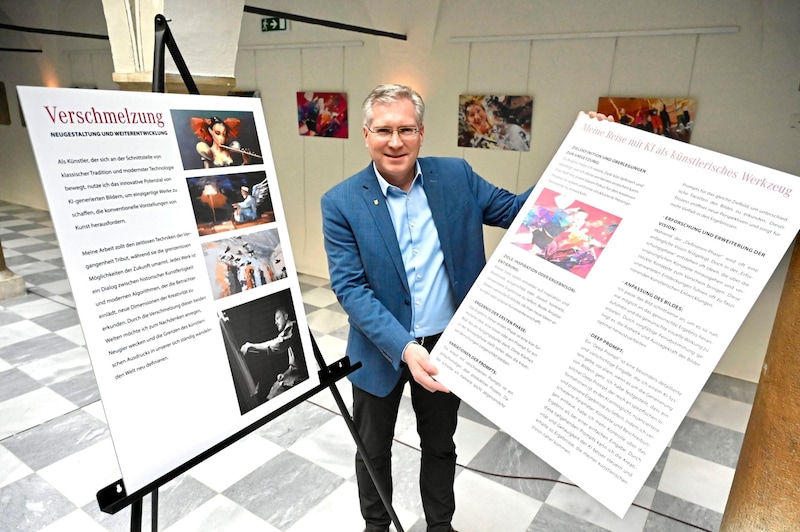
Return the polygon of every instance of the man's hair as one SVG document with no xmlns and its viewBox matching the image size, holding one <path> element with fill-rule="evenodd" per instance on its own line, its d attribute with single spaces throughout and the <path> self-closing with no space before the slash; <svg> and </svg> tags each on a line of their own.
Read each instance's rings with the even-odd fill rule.
<svg viewBox="0 0 800 532">
<path fill-rule="evenodd" d="M 397 84 L 384 84 L 378 86 L 368 95 L 363 104 L 362 110 L 364 126 L 370 126 L 373 118 L 372 108 L 376 103 L 383 104 L 388 104 L 404 100 L 410 100 L 414 106 L 417 126 L 422 126 L 424 117 L 425 105 L 420 95 L 415 91 L 409 87 Z"/>
</svg>

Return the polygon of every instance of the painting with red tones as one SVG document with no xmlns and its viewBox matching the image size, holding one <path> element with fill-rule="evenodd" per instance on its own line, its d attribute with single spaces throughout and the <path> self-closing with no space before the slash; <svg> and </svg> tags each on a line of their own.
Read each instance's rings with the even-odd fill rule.
<svg viewBox="0 0 800 532">
<path fill-rule="evenodd" d="M 653 133 L 689 143 L 694 126 L 697 107 L 697 100 L 693 98 L 609 97 L 600 97 L 598 101 L 597 112 L 612 116 L 617 122 Z"/>
</svg>

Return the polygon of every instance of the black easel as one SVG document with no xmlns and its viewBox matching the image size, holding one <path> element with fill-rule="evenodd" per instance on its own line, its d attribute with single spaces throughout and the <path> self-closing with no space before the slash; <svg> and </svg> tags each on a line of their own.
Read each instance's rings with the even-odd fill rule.
<svg viewBox="0 0 800 532">
<path fill-rule="evenodd" d="M 152 85 L 152 92 L 157 92 L 161 93 L 165 92 L 165 58 L 164 47 L 167 47 L 190 94 L 199 95 L 199 91 L 187 67 L 168 26 L 166 18 L 163 15 L 159 14 L 155 16 L 155 40 Z"/>
<path fill-rule="evenodd" d="M 398 532 L 404 532 L 400 522 L 394 510 L 386 487 L 375 481 L 377 477 L 373 463 L 366 453 L 363 441 L 336 385 L 338 381 L 361 367 L 360 362 L 352 366 L 347 356 L 332 364 L 327 365 L 312 334 L 309 329 L 315 359 L 318 365 L 320 384 L 289 402 L 247 427 L 234 434 L 132 494 L 127 493 L 122 479 L 98 491 L 96 495 L 99 506 L 103 512 L 113 514 L 131 505 L 131 532 L 141 532 L 142 521 L 143 499 L 146 494 L 151 494 L 151 531 L 156 532 L 158 528 L 158 488 L 203 461 L 318 393 L 326 388 L 330 390 L 356 445 L 357 449 Z M 199 94 L 197 87 L 174 40 L 164 16 L 159 14 L 155 16 L 155 44 L 152 92 L 165 92 L 164 47 L 168 49 L 190 94 Z"/>
</svg>

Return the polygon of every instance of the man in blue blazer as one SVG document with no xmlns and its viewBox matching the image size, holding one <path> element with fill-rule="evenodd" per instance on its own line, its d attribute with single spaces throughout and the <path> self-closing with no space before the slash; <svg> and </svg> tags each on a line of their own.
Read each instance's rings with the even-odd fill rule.
<svg viewBox="0 0 800 532">
<path fill-rule="evenodd" d="M 373 90 L 363 105 L 363 136 L 373 162 L 365 169 L 334 187 L 322 197 L 323 231 L 332 288 L 350 321 L 347 355 L 364 366 L 349 377 L 353 385 L 353 417 L 376 473 L 375 480 L 391 495 L 391 446 L 403 387 L 409 382 L 422 448 L 420 487 L 428 532 L 451 531 L 455 504 L 453 489 L 456 461 L 454 436 L 460 400 L 433 378 L 437 372 L 428 355 L 485 264 L 483 224 L 508 228 L 530 193 L 530 189 L 519 195 L 496 187 L 477 175 L 464 160 L 452 158 L 418 157 L 424 136 L 424 102 L 414 90 L 400 85 L 382 85 Z M 388 531 L 390 517 L 361 458 L 357 453 L 356 466 L 360 503 L 367 531 Z"/>
<path fill-rule="evenodd" d="M 456 460 L 454 436 L 459 400 L 431 377 L 437 373 L 428 353 L 485 264 L 482 224 L 508 227 L 530 192 L 518 196 L 482 180 L 462 159 L 417 158 L 424 136 L 424 105 L 419 94 L 404 86 L 388 85 L 376 88 L 364 102 L 364 137 L 373 161 L 367 168 L 330 190 L 322 197 L 323 231 L 333 289 L 352 324 L 346 349 L 351 361 L 364 365 L 349 377 L 354 386 L 354 419 L 381 482 L 391 494 L 391 444 L 403 387 L 409 380 L 422 448 L 420 484 L 428 531 L 449 531 L 455 507 L 453 488 Z M 356 461 L 361 507 L 368 531 L 387 531 L 391 520 L 359 455 Z"/>
</svg>

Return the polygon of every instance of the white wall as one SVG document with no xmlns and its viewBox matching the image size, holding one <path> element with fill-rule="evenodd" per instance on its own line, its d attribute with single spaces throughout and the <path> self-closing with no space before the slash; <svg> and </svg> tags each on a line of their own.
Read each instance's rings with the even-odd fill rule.
<svg viewBox="0 0 800 532">
<path fill-rule="evenodd" d="M 105 89 L 117 89 L 111 78 L 113 67 L 108 42 L 101 40 L 65 37 L 0 30 L 0 47 L 31 49 L 42 49 L 45 53 L 0 52 L 0 81 L 4 82 L 9 105 L 12 123 L 8 126 L 0 126 L 0 145 L 4 146 L 2 153 L 0 199 L 37 208 L 47 208 L 26 129 L 22 126 L 16 88 L 20 85 L 49 86 L 94 86 Z M 3 2 L 0 6 L 0 22 L 24 27 L 53 29 L 94 34 L 106 34 L 105 21 L 99 0 L 81 0 L 52 2 L 39 0 L 27 2 Z"/>
<path fill-rule="evenodd" d="M 243 14 L 235 74 L 238 88 L 260 90 L 298 268 L 313 275 L 328 276 L 320 229 L 319 197 L 325 190 L 365 166 L 369 160 L 361 137 L 359 109 L 362 100 L 377 83 L 402 82 L 419 89 L 428 106 L 424 155 L 464 156 L 477 171 L 497 184 L 517 192 L 535 183 L 568 130 L 577 112 L 594 108 L 599 96 L 690 96 L 698 99 L 698 109 L 691 143 L 800 176 L 800 158 L 797 153 L 800 130 L 790 130 L 790 114 L 800 113 L 800 3 L 796 0 L 590 0 L 439 0 L 305 0 L 247 0 L 245 4 L 408 35 L 407 42 L 293 22 L 288 32 L 262 33 L 259 15 Z M 20 84 L 69 86 L 90 84 L 112 89 L 110 51 L 104 42 L 30 35 L 12 37 L 45 48 L 45 55 L 0 53 L 0 65 L 15 123 L 0 128 L 0 140 L 5 148 L 0 200 L 46 208 L 25 130 L 19 125 L 15 86 Z M 456 147 L 457 95 L 469 92 L 532 94 L 534 100 L 532 147 L 529 153 L 463 149 Z M 787 264 L 783 262 L 729 349 L 717 370 L 738 377 L 757 381 Z M 0 22 L 105 34 L 101 0 L 40 1 L 5 3 L 0 9 Z M 295 92 L 307 90 L 348 92 L 350 111 L 350 139 L 342 140 L 301 137 L 297 134 Z M 498 42 L 452 43 L 454 37 L 549 35 L 574 36 L 581 33 L 738 26 L 734 34 L 552 39 Z M 197 24 L 198 39 L 216 38 L 206 25 Z M 502 235 L 498 230 L 486 230 L 490 251 Z M 8 32 L 0 32 L 0 46 L 12 46 Z M 341 43 L 330 47 L 311 47 L 311 43 Z M 55 78 L 46 74 L 55 67 Z"/>
</svg>

